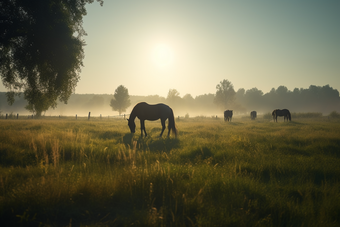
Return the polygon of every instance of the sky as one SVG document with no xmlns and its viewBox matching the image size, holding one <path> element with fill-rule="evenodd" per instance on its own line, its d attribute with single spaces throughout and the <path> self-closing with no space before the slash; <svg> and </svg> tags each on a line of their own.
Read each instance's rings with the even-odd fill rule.
<svg viewBox="0 0 340 227">
<path fill-rule="evenodd" d="M 261 0 L 252 1 L 240 0 L 173 0 L 169 1 L 161 0 L 105 0 L 102 7 L 96 2 L 87 6 L 87 14 L 83 21 L 83 26 L 87 34 L 84 38 L 86 44 L 84 48 L 85 56 L 79 82 L 75 90 L 76 94 L 114 94 L 115 89 L 121 85 L 125 86 L 131 95 L 157 95 L 166 97 L 170 89 L 176 89 L 182 97 L 187 94 L 195 96 L 216 92 L 216 85 L 227 78 L 233 85 L 236 92 L 240 88 L 247 90 L 255 87 L 267 94 L 271 89 L 283 85 L 291 91 L 295 88 L 307 88 L 311 85 L 322 86 L 329 85 L 340 92 L 340 1 L 336 0 L 287 0 L 283 1 Z M 5 90 L 1 84 L 0 90 Z"/>
</svg>

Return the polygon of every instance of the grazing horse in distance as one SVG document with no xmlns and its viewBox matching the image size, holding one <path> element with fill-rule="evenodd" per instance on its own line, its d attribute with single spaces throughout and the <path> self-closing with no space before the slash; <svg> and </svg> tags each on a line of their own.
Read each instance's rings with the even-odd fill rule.
<svg viewBox="0 0 340 227">
<path fill-rule="evenodd" d="M 141 103 L 136 104 L 132 111 L 128 120 L 128 125 L 130 129 L 131 133 L 135 133 L 135 131 L 136 125 L 134 121 L 137 116 L 140 120 L 141 130 L 141 137 L 143 137 L 143 130 L 146 138 L 147 134 L 145 128 L 145 120 L 147 120 L 154 121 L 159 119 L 161 120 L 162 130 L 160 134 L 161 138 L 166 126 L 165 127 L 165 122 L 168 118 L 168 127 L 169 131 L 168 132 L 168 136 L 169 136 L 171 129 L 175 136 L 177 136 L 177 130 L 175 126 L 175 123 L 173 111 L 170 107 L 164 104 L 159 104 L 151 105 L 145 102 L 141 102 Z"/>
<path fill-rule="evenodd" d="M 250 114 L 251 120 L 255 120 L 255 119 L 257 116 L 257 112 L 256 111 L 252 111 Z"/>
<path fill-rule="evenodd" d="M 233 114 L 233 110 L 228 110 L 224 111 L 224 121 L 231 121 Z"/>
<path fill-rule="evenodd" d="M 281 109 L 275 109 L 272 113 L 272 115 L 275 123 L 275 120 L 277 123 L 277 117 L 279 116 L 283 116 L 284 118 L 284 122 L 287 118 L 287 122 L 288 120 L 291 121 L 291 115 L 289 110 L 288 109 L 284 109 L 280 110 Z"/>
</svg>

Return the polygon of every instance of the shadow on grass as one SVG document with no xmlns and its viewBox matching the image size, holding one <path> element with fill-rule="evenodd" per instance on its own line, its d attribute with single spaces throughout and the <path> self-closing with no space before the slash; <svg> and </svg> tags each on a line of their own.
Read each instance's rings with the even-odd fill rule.
<svg viewBox="0 0 340 227">
<path fill-rule="evenodd" d="M 122 137 L 122 141 L 118 141 L 121 143 L 124 143 L 126 145 L 131 145 L 133 140 L 134 134 L 132 133 L 127 133 Z"/>
<path fill-rule="evenodd" d="M 239 125 L 243 125 L 243 123 L 239 122 L 229 122 L 230 125 L 238 126 Z M 227 121 L 226 123 L 228 123 Z"/>
<path fill-rule="evenodd" d="M 102 139 L 106 140 L 107 139 L 117 138 L 118 136 L 118 138 L 122 136 L 123 134 L 121 132 L 117 131 L 106 131 L 102 133 L 100 133 L 99 138 Z"/>
<path fill-rule="evenodd" d="M 287 122 L 293 125 L 304 125 L 306 124 L 301 122 L 295 121 L 289 121 L 291 122 Z"/>
<path fill-rule="evenodd" d="M 148 150 L 151 152 L 160 152 L 158 151 L 168 152 L 175 148 L 179 148 L 180 146 L 180 140 L 176 138 L 172 138 L 168 137 L 164 138 L 158 138 L 156 139 L 149 137 L 144 139 L 143 138 L 139 138 L 137 142 L 138 146 L 143 150 Z"/>
<path fill-rule="evenodd" d="M 191 162 L 196 163 L 214 156 L 214 155 L 210 148 L 205 146 L 203 147 L 197 148 L 192 150 L 188 153 L 184 154 L 181 155 L 181 158 L 186 161 L 190 161 Z"/>
<path fill-rule="evenodd" d="M 137 143 L 137 149 L 140 150 L 154 152 L 160 152 L 158 151 L 168 152 L 175 148 L 179 148 L 180 146 L 180 141 L 178 138 L 166 137 L 158 137 L 154 138 L 150 136 L 144 137 L 140 137 L 134 138 L 134 134 L 128 133 L 123 136 L 123 140 L 122 142 L 127 146 L 131 146 L 135 140 Z"/>
</svg>

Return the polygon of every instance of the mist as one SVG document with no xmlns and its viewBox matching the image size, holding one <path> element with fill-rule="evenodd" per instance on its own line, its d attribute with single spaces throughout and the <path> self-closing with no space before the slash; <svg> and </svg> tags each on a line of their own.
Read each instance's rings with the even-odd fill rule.
<svg viewBox="0 0 340 227">
<path fill-rule="evenodd" d="M 233 110 L 235 116 L 240 115 L 247 115 L 254 110 L 260 114 L 264 114 L 270 112 L 274 109 L 281 109 L 285 108 L 296 113 L 315 112 L 327 115 L 333 111 L 340 112 L 340 102 L 339 91 L 327 85 L 323 86 L 319 86 L 311 85 L 308 89 L 296 88 L 292 91 L 288 90 L 286 86 L 280 86 L 276 89 L 274 88 L 269 92 L 264 94 L 261 90 L 254 88 L 247 90 L 243 89 L 239 89 L 236 93 L 235 99 L 228 109 Z M 133 107 L 140 102 L 147 102 L 150 104 L 164 103 L 168 105 L 173 109 L 175 117 L 194 117 L 198 116 L 213 117 L 223 117 L 223 110 L 214 103 L 215 94 L 205 94 L 193 97 L 189 94 L 182 96 L 177 95 L 170 97 L 163 97 L 158 95 L 140 96 L 130 96 L 131 105 L 121 114 L 129 115 Z M 50 109 L 42 114 L 45 116 L 72 116 L 87 117 L 90 111 L 92 117 L 120 117 L 117 111 L 113 111 L 109 104 L 114 95 L 110 94 L 72 94 L 66 105 L 60 101 L 55 109 Z M 0 92 L 0 115 L 8 114 L 31 115 L 25 108 L 27 103 L 23 96 L 17 98 L 12 106 L 8 105 L 5 92 Z"/>
</svg>

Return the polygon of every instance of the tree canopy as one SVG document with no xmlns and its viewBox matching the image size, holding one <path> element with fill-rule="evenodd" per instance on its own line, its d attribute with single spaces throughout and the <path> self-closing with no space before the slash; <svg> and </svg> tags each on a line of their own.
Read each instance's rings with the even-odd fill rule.
<svg viewBox="0 0 340 227">
<path fill-rule="evenodd" d="M 7 100 L 9 104 L 13 104 L 16 95 L 23 93 L 24 96 L 28 103 L 27 109 L 38 115 L 52 107 L 54 109 L 57 105 L 57 99 L 65 103 L 73 92 L 79 80 L 79 74 L 83 65 L 82 61 L 84 57 L 83 46 L 86 44 L 82 38 L 86 34 L 82 26 L 82 20 L 86 13 L 85 5 L 95 0 L 37 0 L 33 1 L 21 0 L 0 0 L 0 25 L 1 29 L 0 38 L 0 73 L 3 84 L 8 89 Z M 97 0 L 102 6 L 103 0 Z"/>
<path fill-rule="evenodd" d="M 114 99 L 111 99 L 110 106 L 111 106 L 113 110 L 115 110 L 119 112 L 119 114 L 120 116 L 122 112 L 126 111 L 126 110 L 131 104 L 130 97 L 128 91 L 129 90 L 122 85 L 119 85 L 115 91 L 114 95 Z"/>
<path fill-rule="evenodd" d="M 233 86 L 231 82 L 225 79 L 224 80 L 220 82 L 221 83 L 217 85 L 216 88 L 217 89 L 215 97 L 214 102 L 223 109 L 226 109 L 234 102 L 236 93 Z"/>
</svg>

